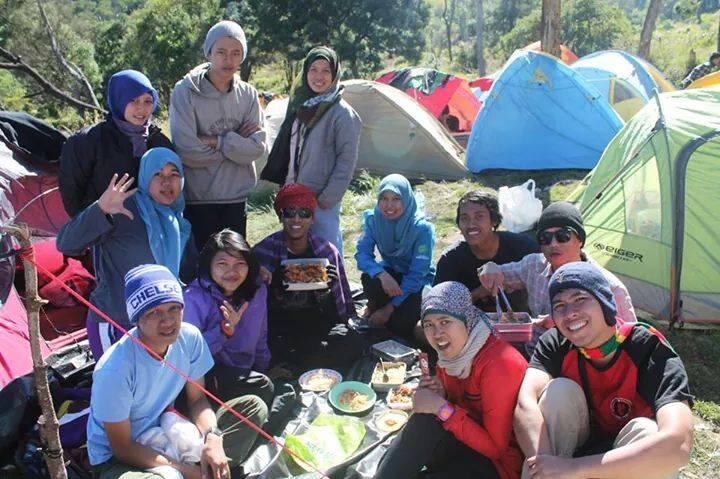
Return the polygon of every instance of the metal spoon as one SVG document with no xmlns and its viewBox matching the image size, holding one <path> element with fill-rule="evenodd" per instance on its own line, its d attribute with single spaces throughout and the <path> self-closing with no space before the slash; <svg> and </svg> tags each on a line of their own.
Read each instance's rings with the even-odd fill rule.
<svg viewBox="0 0 720 479">
<path fill-rule="evenodd" d="M 384 361 L 381 360 L 380 363 L 380 367 L 383 374 L 383 375 L 382 379 L 384 383 L 389 383 L 389 377 L 387 373 L 384 365 Z"/>
</svg>

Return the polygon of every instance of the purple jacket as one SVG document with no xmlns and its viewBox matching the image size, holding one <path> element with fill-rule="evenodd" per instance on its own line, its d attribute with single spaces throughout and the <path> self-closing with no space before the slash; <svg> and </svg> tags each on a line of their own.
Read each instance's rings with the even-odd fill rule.
<svg viewBox="0 0 720 479">
<path fill-rule="evenodd" d="M 232 337 L 226 337 L 219 327 L 224 318 L 220 309 L 225 297 L 215 282 L 207 278 L 201 277 L 192 282 L 184 292 L 184 321 L 193 324 L 199 328 L 208 344 L 215 361 L 222 364 L 248 370 L 263 372 L 267 371 L 271 357 L 267 342 L 267 288 L 265 284 L 260 285 L 237 326 Z"/>
</svg>

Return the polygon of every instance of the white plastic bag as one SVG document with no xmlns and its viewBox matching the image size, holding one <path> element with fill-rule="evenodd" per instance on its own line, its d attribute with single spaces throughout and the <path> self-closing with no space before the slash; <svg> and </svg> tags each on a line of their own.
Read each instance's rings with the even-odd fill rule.
<svg viewBox="0 0 720 479">
<path fill-rule="evenodd" d="M 502 225 L 506 230 L 517 233 L 529 230 L 534 227 L 540 216 L 542 211 L 542 202 L 535 197 L 535 183 L 533 179 L 530 179 L 523 184 L 511 187 L 505 186 L 500 187 L 498 193 L 499 210 L 503 218 Z"/>
</svg>

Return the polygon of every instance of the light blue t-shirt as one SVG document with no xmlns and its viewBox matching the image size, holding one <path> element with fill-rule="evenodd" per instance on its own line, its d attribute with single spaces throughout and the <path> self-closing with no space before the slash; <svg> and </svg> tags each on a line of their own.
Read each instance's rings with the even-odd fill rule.
<svg viewBox="0 0 720 479">
<path fill-rule="evenodd" d="M 131 423 L 131 436 L 134 441 L 149 428 L 159 425 L 159 418 L 168 406 L 172 404 L 187 382 L 175 372 L 153 357 L 126 335 L 103 355 L 94 370 L 89 420 L 87 426 L 87 444 L 90 464 L 97 465 L 109 460 L 113 455 L 103 422 L 117 422 L 129 419 Z M 173 364 L 193 380 L 202 378 L 214 364 L 211 353 L 200 331 L 194 325 L 183 322 L 178 338 L 169 348 L 164 360 Z M 133 328 L 129 333 L 137 338 L 137 328 Z"/>
</svg>

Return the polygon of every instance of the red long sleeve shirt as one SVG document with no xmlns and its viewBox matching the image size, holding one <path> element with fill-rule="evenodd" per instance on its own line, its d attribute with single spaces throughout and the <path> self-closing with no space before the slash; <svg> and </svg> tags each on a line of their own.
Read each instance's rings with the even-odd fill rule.
<svg viewBox="0 0 720 479">
<path fill-rule="evenodd" d="M 455 408 L 455 413 L 443 424 L 444 428 L 469 447 L 491 460 L 502 479 L 516 479 L 520 478 L 523 456 L 516 442 L 513 432 L 513 416 L 519 390 L 528 364 L 520 353 L 507 343 L 492 336 L 474 358 L 472 370 L 468 378 L 462 379 L 448 375 L 441 367 L 437 367 L 437 373 L 444 386 L 448 400 Z"/>
</svg>

